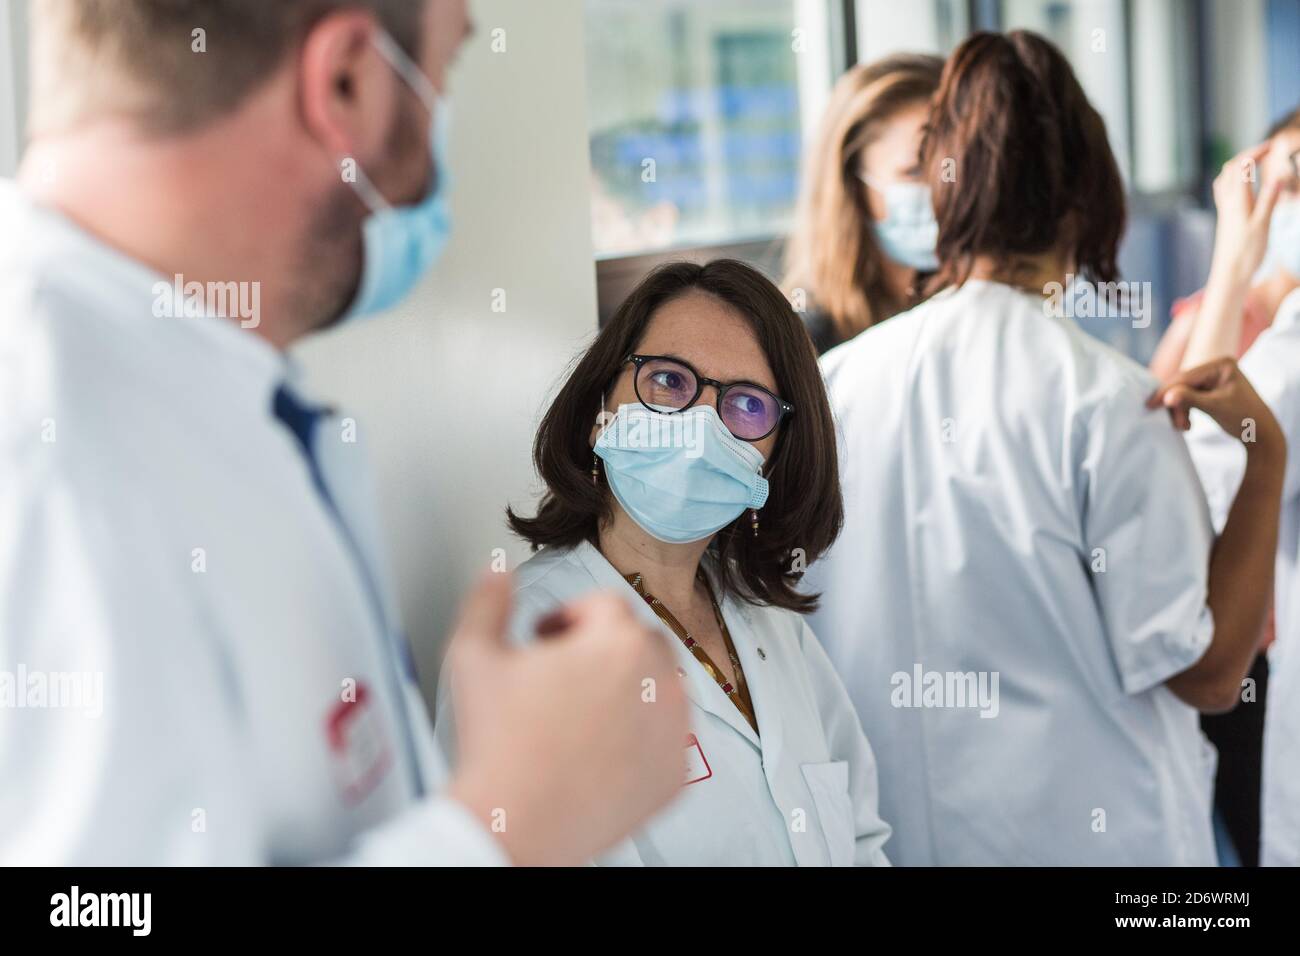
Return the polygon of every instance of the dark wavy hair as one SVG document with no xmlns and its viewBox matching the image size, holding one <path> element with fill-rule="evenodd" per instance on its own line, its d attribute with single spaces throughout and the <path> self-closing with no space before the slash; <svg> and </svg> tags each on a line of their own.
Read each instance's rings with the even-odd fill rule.
<svg viewBox="0 0 1300 956">
<path fill-rule="evenodd" d="M 747 601 L 806 613 L 816 609 L 818 595 L 801 592 L 796 587 L 805 567 L 826 550 L 838 535 L 843 521 L 834 425 L 815 351 L 803 323 L 776 286 L 753 268 L 734 260 L 721 259 L 702 265 L 686 262 L 671 263 L 654 270 L 633 291 L 581 357 L 544 416 L 534 444 L 534 463 L 547 488 L 535 517 L 525 517 L 507 508 L 508 526 L 535 547 L 573 547 L 584 540 L 597 545 L 600 525 L 612 515 L 611 495 L 605 482 L 593 483 L 590 434 L 604 397 L 627 364 L 660 307 L 692 291 L 704 292 L 731 307 L 750 324 L 773 372 L 778 393 L 796 409 L 783 423 L 764 470 L 771 486 L 757 537 L 752 534 L 747 512 L 717 534 L 710 547 L 720 563 L 722 589 Z"/>
<path fill-rule="evenodd" d="M 928 170 L 939 228 L 937 250 L 941 266 L 926 288 L 929 293 L 967 280 L 976 256 L 990 256 L 1002 266 L 1014 266 L 1019 258 L 1059 250 L 1066 254 L 1080 277 L 1100 283 L 1118 278 L 1117 250 L 1127 222 L 1123 183 L 1102 120 L 1085 95 L 1064 55 L 1051 42 L 1032 32 L 1016 31 L 1006 34 L 982 32 L 972 35 L 953 52 L 944 68 L 922 148 L 922 166 Z"/>
</svg>

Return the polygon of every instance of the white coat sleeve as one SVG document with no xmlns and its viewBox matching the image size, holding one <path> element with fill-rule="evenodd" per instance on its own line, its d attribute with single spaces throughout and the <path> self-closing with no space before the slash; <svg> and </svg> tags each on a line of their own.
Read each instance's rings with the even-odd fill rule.
<svg viewBox="0 0 1300 956">
<path fill-rule="evenodd" d="M 23 707 L 12 707 L 0 726 L 0 865 L 253 865 L 271 862 L 249 757 L 248 736 L 257 731 L 242 720 L 238 668 L 199 608 L 167 583 L 178 565 L 189 569 L 184 556 L 162 555 L 148 528 L 122 519 L 120 509 L 27 468 L 0 487 L 0 670 L 24 675 Z M 334 863 L 496 864 L 506 859 L 489 832 L 451 800 L 433 798 L 409 808 L 353 842 Z M 82 679 L 81 706 L 42 707 L 35 691 L 40 681 Z"/>
<path fill-rule="evenodd" d="M 1082 437 L 1082 460 L 1079 469 L 1084 554 L 1123 692 L 1130 695 L 1144 692 L 1192 666 L 1206 652 L 1213 635 L 1213 619 L 1207 604 L 1209 559 L 1213 538 L 1207 504 L 1185 444 L 1164 409 L 1146 410 L 1144 388 L 1132 379 L 1092 411 Z"/>
<path fill-rule="evenodd" d="M 849 769 L 849 790 L 853 808 L 856 843 L 854 866 L 890 866 L 883 848 L 893 830 L 878 814 L 879 792 L 877 762 L 847 691 L 820 644 L 806 621 L 801 620 L 801 645 L 812 683 L 820 716 L 832 759 L 846 761 Z"/>
<path fill-rule="evenodd" d="M 1282 496 L 1284 502 L 1294 500 L 1300 493 L 1300 297 L 1292 296 L 1285 301 L 1273 326 L 1261 334 L 1240 361 L 1242 371 L 1276 417 L 1286 439 L 1288 448 Z M 1206 494 L 1216 531 L 1221 533 L 1245 472 L 1246 450 L 1237 436 L 1228 435 L 1208 416 L 1198 411 L 1193 413 L 1193 427 L 1187 434 L 1187 444 Z"/>
</svg>

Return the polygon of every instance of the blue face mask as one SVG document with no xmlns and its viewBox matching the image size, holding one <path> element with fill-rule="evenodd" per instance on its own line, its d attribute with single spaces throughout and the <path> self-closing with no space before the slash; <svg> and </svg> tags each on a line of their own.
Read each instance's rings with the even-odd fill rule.
<svg viewBox="0 0 1300 956">
<path fill-rule="evenodd" d="M 625 512 L 644 530 L 656 539 L 670 543 L 689 543 L 707 539 L 739 517 L 748 508 L 761 508 L 768 497 L 768 482 L 760 473 L 765 458 L 753 445 L 731 435 L 713 407 L 705 404 L 672 415 L 653 411 L 639 404 L 624 404 L 601 432 L 595 444 L 595 454 L 604 460 L 606 478 L 613 494 Z"/>
<path fill-rule="evenodd" d="M 1300 281 L 1300 199 L 1277 203 L 1273 210 L 1265 263 L 1270 268 L 1282 268 L 1294 278 Z"/>
<path fill-rule="evenodd" d="M 898 264 L 922 271 L 931 271 L 939 267 L 935 252 L 938 230 L 933 211 L 930 188 L 925 184 L 905 181 L 882 184 L 864 174 L 862 180 L 883 194 L 886 205 L 886 217 L 874 224 L 875 236 L 886 256 Z"/>
<path fill-rule="evenodd" d="M 417 95 L 430 114 L 430 149 L 433 187 L 421 202 L 393 208 L 359 167 L 353 187 L 371 211 L 363 225 L 363 268 L 357 293 L 339 321 L 347 321 L 385 311 L 404 299 L 442 253 L 450 234 L 446 154 L 449 107 L 426 76 L 388 33 L 379 33 L 374 40 L 378 51 Z"/>
</svg>

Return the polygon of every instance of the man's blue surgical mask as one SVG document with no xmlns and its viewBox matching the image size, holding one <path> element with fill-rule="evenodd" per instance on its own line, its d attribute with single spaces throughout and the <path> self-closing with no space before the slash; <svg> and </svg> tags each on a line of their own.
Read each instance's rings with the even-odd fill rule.
<svg viewBox="0 0 1300 956">
<path fill-rule="evenodd" d="M 875 235 L 885 255 L 895 262 L 920 271 L 932 271 L 938 267 L 936 252 L 938 228 L 934 215 L 929 187 L 924 183 L 901 181 L 884 184 L 862 173 L 863 181 L 883 194 L 886 205 L 886 217 L 874 223 Z"/>
<path fill-rule="evenodd" d="M 606 479 L 616 500 L 639 527 L 655 538 L 668 543 L 687 543 L 707 539 L 739 517 L 748 508 L 761 508 L 768 498 L 768 481 L 760 474 L 765 457 L 751 444 L 732 435 L 711 405 L 699 405 L 674 414 L 659 413 L 639 404 L 623 404 L 601 432 L 595 444 L 595 454 L 604 460 Z"/>
<path fill-rule="evenodd" d="M 374 41 L 378 51 L 421 100 L 430 115 L 431 190 L 419 203 L 395 207 L 388 203 L 359 165 L 356 169 L 356 181 L 351 184 L 371 212 L 363 224 L 363 265 L 358 291 L 340 321 L 354 320 L 390 309 L 406 297 L 442 253 L 450 234 L 450 217 L 447 199 L 449 190 L 446 156 L 450 107 L 425 74 L 387 32 L 379 32 Z"/>
</svg>

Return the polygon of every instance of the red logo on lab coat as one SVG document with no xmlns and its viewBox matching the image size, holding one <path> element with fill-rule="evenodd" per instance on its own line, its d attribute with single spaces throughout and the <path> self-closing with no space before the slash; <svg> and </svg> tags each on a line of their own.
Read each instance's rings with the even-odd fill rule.
<svg viewBox="0 0 1300 956">
<path fill-rule="evenodd" d="M 694 733 L 690 733 L 687 738 L 685 752 L 685 762 L 684 785 L 694 784 L 711 778 L 713 773 L 697 737 Z"/>
<path fill-rule="evenodd" d="M 359 803 L 377 786 L 392 764 L 392 755 L 380 716 L 367 686 L 358 681 L 355 691 L 355 700 L 341 701 L 332 708 L 326 719 L 327 740 L 333 759 L 335 774 L 346 802 L 352 805 Z"/>
</svg>

